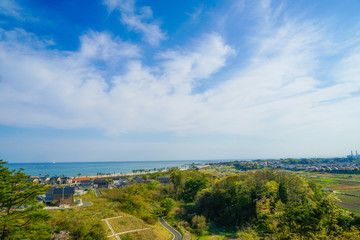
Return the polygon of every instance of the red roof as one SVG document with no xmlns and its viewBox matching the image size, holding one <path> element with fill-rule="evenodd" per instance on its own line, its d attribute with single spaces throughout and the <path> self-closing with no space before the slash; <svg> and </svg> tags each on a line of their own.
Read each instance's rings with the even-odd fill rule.
<svg viewBox="0 0 360 240">
<path fill-rule="evenodd" d="M 80 178 L 76 178 L 72 179 L 72 182 L 78 181 L 89 180 L 91 179 L 88 177 L 78 177 Z"/>
</svg>

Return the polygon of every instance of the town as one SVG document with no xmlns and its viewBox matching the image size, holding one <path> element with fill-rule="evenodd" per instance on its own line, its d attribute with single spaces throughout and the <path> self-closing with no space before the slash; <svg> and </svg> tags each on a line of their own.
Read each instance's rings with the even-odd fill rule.
<svg viewBox="0 0 360 240">
<path fill-rule="evenodd" d="M 126 177 L 128 176 L 120 176 L 103 178 L 87 177 L 77 177 L 73 178 L 67 177 L 44 177 L 32 176 L 28 178 L 28 182 L 33 182 L 36 184 L 43 184 L 51 186 L 47 193 L 38 197 L 38 200 L 43 203 L 51 209 L 51 207 L 68 208 L 75 205 L 82 206 L 82 202 L 81 199 L 75 200 L 74 196 L 80 196 L 85 194 L 92 189 L 94 190 L 105 189 L 124 188 L 130 185 L 138 183 L 150 183 L 154 181 L 165 184 L 170 182 L 170 178 L 162 176 L 156 176 L 155 179 L 151 179 L 147 180 L 140 176 Z M 146 178 L 146 174 L 144 177 Z"/>
<path fill-rule="evenodd" d="M 320 172 L 341 173 L 345 173 L 360 174 L 360 156 L 357 152 L 357 150 L 355 155 L 351 150 L 351 154 L 346 157 L 328 158 L 306 158 L 294 159 L 296 158 L 277 159 L 261 160 L 261 159 L 250 161 L 237 161 L 225 162 L 209 165 L 232 165 L 238 170 L 246 171 L 247 170 L 267 168 L 278 169 L 282 169 L 294 171 L 303 171 Z"/>
</svg>

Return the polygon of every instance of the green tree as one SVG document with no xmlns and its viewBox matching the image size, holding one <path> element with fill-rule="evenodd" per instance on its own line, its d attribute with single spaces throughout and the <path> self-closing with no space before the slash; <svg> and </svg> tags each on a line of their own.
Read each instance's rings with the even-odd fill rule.
<svg viewBox="0 0 360 240">
<path fill-rule="evenodd" d="M 167 198 L 163 199 L 160 203 L 161 208 L 163 208 L 163 211 L 164 215 L 168 215 L 174 208 L 176 205 L 176 201 L 171 198 Z"/>
<path fill-rule="evenodd" d="M 201 235 L 206 228 L 207 228 L 206 219 L 204 216 L 195 215 L 192 219 L 191 221 L 192 227 L 198 235 Z"/>
<path fill-rule="evenodd" d="M 11 239 L 49 239 L 51 228 L 43 223 L 51 218 L 43 209 L 42 211 L 43 205 L 39 204 L 36 198 L 37 196 L 45 193 L 47 189 L 44 185 L 36 184 L 31 181 L 27 182 L 28 176 L 22 172 L 24 169 L 10 171 L 9 169 L 4 166 L 7 162 L 0 160 L 0 240 Z"/>
<path fill-rule="evenodd" d="M 194 178 L 190 177 L 185 183 L 185 187 L 183 195 L 183 199 L 188 202 L 193 202 L 198 192 L 207 187 L 207 182 L 205 178 Z"/>
<path fill-rule="evenodd" d="M 237 239 L 240 240 L 256 240 L 260 239 L 257 234 L 252 228 L 248 227 L 247 228 L 241 231 L 240 231 L 235 235 L 237 235 Z"/>
</svg>

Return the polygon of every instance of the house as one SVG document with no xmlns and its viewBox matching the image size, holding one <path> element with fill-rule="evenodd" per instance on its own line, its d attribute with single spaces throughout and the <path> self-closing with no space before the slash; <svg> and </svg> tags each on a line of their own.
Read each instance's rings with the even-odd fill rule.
<svg viewBox="0 0 360 240">
<path fill-rule="evenodd" d="M 28 177 L 26 181 L 29 182 L 33 182 L 37 184 L 39 180 L 38 181 L 39 177 L 37 176 L 32 176 Z"/>
<path fill-rule="evenodd" d="M 125 177 L 113 177 L 113 184 L 116 184 L 114 185 L 124 183 L 128 182 L 128 179 Z"/>
<path fill-rule="evenodd" d="M 73 187 L 67 187 L 61 188 L 51 187 L 46 194 L 45 199 L 45 203 L 49 205 L 54 205 L 58 206 L 66 204 L 68 205 L 72 205 L 74 204 L 74 200 L 75 188 Z"/>
<path fill-rule="evenodd" d="M 138 183 L 143 183 L 144 181 L 145 180 L 141 177 L 135 176 L 137 177 L 135 177 L 130 181 Z"/>
<path fill-rule="evenodd" d="M 93 181 L 91 180 L 80 180 L 82 181 L 77 181 L 77 182 L 76 186 L 77 185 L 79 189 L 88 189 L 92 188 L 93 184 Z"/>
<path fill-rule="evenodd" d="M 60 184 L 61 180 L 61 179 L 62 178 L 58 177 L 54 176 L 56 177 L 51 177 L 50 180 L 50 184 L 53 185 Z"/>
<path fill-rule="evenodd" d="M 156 180 L 162 183 L 169 183 L 171 180 L 169 177 L 159 176 L 155 178 L 157 179 Z"/>
<path fill-rule="evenodd" d="M 60 184 L 71 184 L 72 183 L 72 179 L 68 177 L 61 177 L 60 180 Z"/>
<path fill-rule="evenodd" d="M 122 187 L 126 187 L 127 183 L 128 185 L 129 180 L 125 177 L 113 177 L 113 185 L 118 188 Z"/>
<path fill-rule="evenodd" d="M 39 183 L 42 184 L 48 184 L 50 182 L 50 178 L 46 177 L 43 177 L 39 178 Z"/>
<path fill-rule="evenodd" d="M 72 179 L 72 183 L 78 183 L 80 181 L 86 180 L 90 180 L 90 178 L 88 177 L 77 177 L 79 178 L 74 178 Z"/>
<path fill-rule="evenodd" d="M 93 182 L 93 184 L 95 188 L 108 188 L 108 181 L 105 179 L 101 179 L 101 178 L 99 179 L 95 179 Z"/>
</svg>

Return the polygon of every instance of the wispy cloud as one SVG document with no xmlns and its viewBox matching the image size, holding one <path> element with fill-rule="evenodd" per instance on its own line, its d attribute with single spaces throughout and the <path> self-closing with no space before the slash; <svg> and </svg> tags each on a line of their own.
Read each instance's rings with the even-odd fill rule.
<svg viewBox="0 0 360 240">
<path fill-rule="evenodd" d="M 251 37 L 252 54 L 243 65 L 243 53 L 235 50 L 238 46 L 229 46 L 223 36 L 216 33 L 205 34 L 186 45 L 158 52 L 151 66 L 142 61 L 140 47 L 103 32 L 91 32 L 81 37 L 81 47 L 76 52 L 63 52 L 46 49 L 46 42 L 23 30 L 1 31 L 0 54 L 0 123 L 4 125 L 27 126 L 45 126 L 59 128 L 98 128 L 109 134 L 120 134 L 124 132 L 146 132 L 165 131 L 185 136 L 200 134 L 219 134 L 254 137 L 264 139 L 263 146 L 281 148 L 296 137 L 303 146 L 312 148 L 314 144 L 330 136 L 350 143 L 354 138 L 338 138 L 354 132 L 359 133 L 360 114 L 358 108 L 360 101 L 359 67 L 360 63 L 359 46 L 355 34 L 344 40 L 340 49 L 338 39 L 332 39 L 333 35 L 324 25 L 317 22 L 285 15 L 273 10 L 270 3 L 263 2 L 265 24 L 258 24 L 258 34 Z M 105 1 L 111 10 L 119 9 L 125 17 L 134 18 L 136 23 L 146 28 L 154 23 L 145 24 L 144 20 L 153 19 L 150 8 L 143 8 L 140 14 L 136 9 L 133 1 Z M 199 80 L 205 81 L 214 76 L 219 84 L 204 89 L 201 93 L 194 93 L 193 88 Z M 109 75 L 97 64 L 98 60 L 118 63 L 118 68 Z M 154 40 L 142 31 L 147 41 L 156 45 L 164 36 L 157 24 Z M 338 56 L 330 62 L 323 59 L 329 56 Z M 226 74 L 216 75 L 224 69 Z M 26 37 L 28 41 L 18 40 Z M 18 37 L 10 37 L 16 33 Z"/>
<path fill-rule="evenodd" d="M 153 14 L 151 8 L 148 6 L 137 8 L 135 5 L 135 0 L 104 0 L 104 3 L 108 8 L 110 12 L 115 11 L 119 11 L 121 14 L 121 22 L 128 26 L 129 29 L 142 34 L 145 41 L 154 46 L 157 46 L 162 40 L 166 39 L 166 35 L 160 28 L 159 24 L 154 21 Z"/>
<path fill-rule="evenodd" d="M 16 0 L 0 0 L 0 15 L 4 15 L 5 16 L 14 18 L 20 21 L 31 21 L 38 20 L 37 17 L 36 17 L 27 11 L 22 7 L 18 4 Z"/>
<path fill-rule="evenodd" d="M 111 34 L 107 33 L 101 33 L 92 31 L 87 34 L 81 37 L 81 45 L 80 54 L 83 58 L 108 60 L 118 58 L 123 59 L 123 57 L 135 57 L 139 56 L 139 49 L 136 45 L 124 42 L 119 38 L 112 39 Z"/>
<path fill-rule="evenodd" d="M 7 16 L 17 17 L 17 18 L 21 16 L 22 9 L 15 1 L 11 0 L 0 0 L 0 13 Z"/>
</svg>

